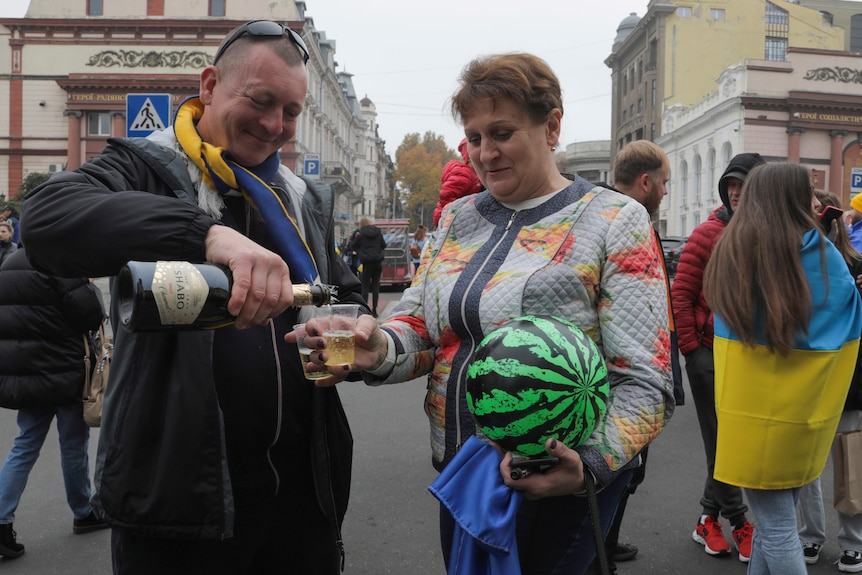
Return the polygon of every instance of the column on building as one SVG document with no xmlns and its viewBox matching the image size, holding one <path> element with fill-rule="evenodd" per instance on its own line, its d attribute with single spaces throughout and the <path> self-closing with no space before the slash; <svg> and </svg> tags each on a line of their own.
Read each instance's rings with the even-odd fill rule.
<svg viewBox="0 0 862 575">
<path fill-rule="evenodd" d="M 126 117 L 124 111 L 113 111 L 111 114 L 111 133 L 112 137 L 126 137 Z"/>
<path fill-rule="evenodd" d="M 83 112 L 79 110 L 65 110 L 64 114 L 68 119 L 68 155 L 66 169 L 71 170 L 80 167 L 82 163 L 81 120 Z"/>
<path fill-rule="evenodd" d="M 794 163 L 799 163 L 801 155 L 800 147 L 801 134 L 805 132 L 805 127 L 791 126 L 787 128 L 788 138 L 788 161 Z"/>
<path fill-rule="evenodd" d="M 829 191 L 842 198 L 843 178 L 843 147 L 844 137 L 849 133 L 842 130 L 832 130 L 830 133 L 831 140 L 830 163 L 829 186 Z"/>
</svg>

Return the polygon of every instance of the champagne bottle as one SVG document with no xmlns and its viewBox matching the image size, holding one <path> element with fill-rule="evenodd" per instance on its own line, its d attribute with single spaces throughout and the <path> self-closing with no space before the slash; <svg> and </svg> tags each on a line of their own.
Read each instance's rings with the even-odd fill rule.
<svg viewBox="0 0 862 575">
<path fill-rule="evenodd" d="M 232 324 L 235 319 L 227 310 L 232 288 L 232 275 L 228 267 L 212 264 L 194 264 L 182 261 L 161 261 L 153 262 L 129 261 L 121 270 L 117 278 L 120 324 L 129 331 L 148 331 L 214 329 Z M 293 284 L 294 305 L 325 305 L 330 303 L 331 291 L 329 287 L 317 284 Z"/>
</svg>

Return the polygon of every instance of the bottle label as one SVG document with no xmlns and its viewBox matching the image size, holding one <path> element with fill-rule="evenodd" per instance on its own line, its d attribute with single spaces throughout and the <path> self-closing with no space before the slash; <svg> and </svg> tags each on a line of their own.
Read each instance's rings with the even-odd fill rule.
<svg viewBox="0 0 862 575">
<path fill-rule="evenodd" d="M 170 261 L 157 261 L 155 269 L 152 286 L 152 290 L 162 325 L 189 325 L 194 323 L 203 308 L 209 293 L 209 287 L 203 275 L 194 265 L 188 262 Z"/>
</svg>

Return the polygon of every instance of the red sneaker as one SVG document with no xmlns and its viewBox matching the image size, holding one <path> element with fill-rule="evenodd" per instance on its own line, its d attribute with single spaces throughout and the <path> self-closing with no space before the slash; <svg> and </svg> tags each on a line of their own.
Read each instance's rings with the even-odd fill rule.
<svg viewBox="0 0 862 575">
<path fill-rule="evenodd" d="M 745 521 L 742 527 L 732 530 L 732 537 L 739 553 L 739 559 L 741 562 L 748 563 L 750 559 L 754 526 L 747 521 Z"/>
<path fill-rule="evenodd" d="M 731 549 L 729 544 L 722 534 L 722 528 L 719 522 L 714 518 L 707 515 L 704 521 L 698 523 L 692 535 L 693 540 L 703 545 L 707 554 L 722 557 L 728 555 Z M 749 539 L 748 547 L 750 556 L 750 541 Z"/>
</svg>

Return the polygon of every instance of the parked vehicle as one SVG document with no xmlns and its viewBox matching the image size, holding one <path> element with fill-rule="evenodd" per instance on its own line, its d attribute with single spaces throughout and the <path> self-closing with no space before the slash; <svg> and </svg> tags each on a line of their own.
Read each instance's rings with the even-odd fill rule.
<svg viewBox="0 0 862 575">
<path fill-rule="evenodd" d="M 687 241 L 687 237 L 670 236 L 662 238 L 662 245 L 668 274 L 671 278 L 675 276 L 677 266 L 680 256 Z"/>
</svg>

